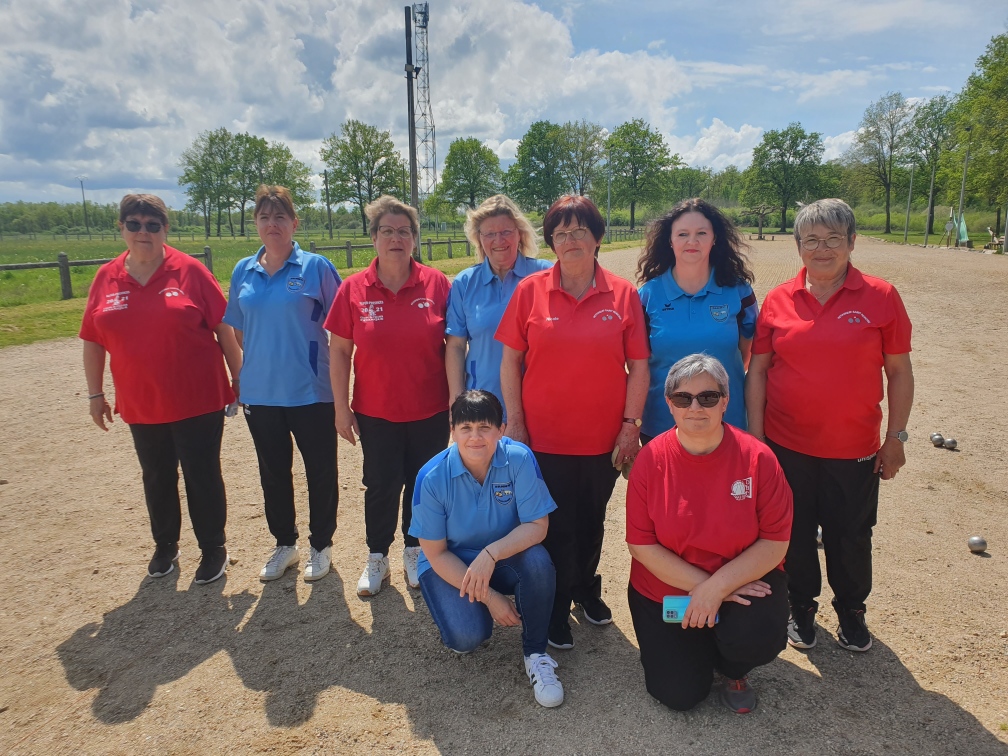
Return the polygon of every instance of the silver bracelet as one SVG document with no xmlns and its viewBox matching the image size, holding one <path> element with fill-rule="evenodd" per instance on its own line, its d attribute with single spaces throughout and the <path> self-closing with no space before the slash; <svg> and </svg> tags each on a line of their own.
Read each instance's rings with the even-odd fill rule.
<svg viewBox="0 0 1008 756">
<path fill-rule="evenodd" d="M 97 392 L 99 393 L 92 394 L 87 397 L 89 401 L 94 399 L 96 398 L 103 397 L 106 395 L 102 392 Z"/>
</svg>

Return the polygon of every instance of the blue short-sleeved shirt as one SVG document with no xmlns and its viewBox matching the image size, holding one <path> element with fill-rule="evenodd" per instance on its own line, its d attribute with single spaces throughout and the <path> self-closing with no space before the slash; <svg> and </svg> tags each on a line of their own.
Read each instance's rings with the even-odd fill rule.
<svg viewBox="0 0 1008 756">
<path fill-rule="evenodd" d="M 451 286 L 447 315 L 446 334 L 468 339 L 468 352 L 466 360 L 466 388 L 488 390 L 503 402 L 500 378 L 500 370 L 504 347 L 494 336 L 504 311 L 518 284 L 525 276 L 552 267 L 552 261 L 529 258 L 519 253 L 514 266 L 502 280 L 493 272 L 488 260 L 463 271 L 456 276 Z"/>
<path fill-rule="evenodd" d="M 425 540 L 447 540 L 447 549 L 468 565 L 489 544 L 505 536 L 520 524 L 541 518 L 557 508 L 543 480 L 539 467 L 531 450 L 525 445 L 505 437 L 499 441 L 484 483 L 480 485 L 465 467 L 455 443 L 435 456 L 419 471 L 414 491 L 410 535 Z M 432 568 L 425 555 L 421 554 L 418 565 L 418 575 Z"/>
<path fill-rule="evenodd" d="M 295 243 L 287 262 L 271 277 L 258 261 L 263 249 L 237 263 L 231 278 L 229 298 L 223 321 L 243 333 L 243 365 L 240 375 L 240 399 L 244 404 L 294 407 L 333 400 L 329 371 L 328 336 L 323 326 L 341 280 L 333 264 L 324 256 L 304 251 Z"/>
<path fill-rule="evenodd" d="M 674 420 L 664 399 L 664 386 L 669 370 L 676 361 L 692 353 L 707 353 L 722 362 L 729 375 L 729 401 L 724 420 L 744 431 L 747 427 L 744 394 L 745 371 L 738 345 L 741 337 L 752 339 L 759 308 L 752 287 L 744 281 L 725 288 L 716 284 L 713 269 L 705 287 L 691 297 L 676 284 L 671 269 L 645 283 L 639 291 L 645 314 L 651 350 L 649 361 L 650 383 L 640 432 L 654 437 L 674 426 Z"/>
</svg>

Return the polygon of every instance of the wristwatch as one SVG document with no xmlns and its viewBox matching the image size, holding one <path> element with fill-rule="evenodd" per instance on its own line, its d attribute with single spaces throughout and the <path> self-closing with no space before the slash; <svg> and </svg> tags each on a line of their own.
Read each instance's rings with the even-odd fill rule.
<svg viewBox="0 0 1008 756">
<path fill-rule="evenodd" d="M 631 424 L 639 428 L 642 424 L 642 419 L 638 418 L 630 418 L 624 417 L 622 422 Z"/>
<path fill-rule="evenodd" d="M 886 431 L 886 438 L 893 438 L 898 439 L 901 443 L 906 443 L 909 437 L 907 432 L 904 429 L 899 431 Z"/>
</svg>

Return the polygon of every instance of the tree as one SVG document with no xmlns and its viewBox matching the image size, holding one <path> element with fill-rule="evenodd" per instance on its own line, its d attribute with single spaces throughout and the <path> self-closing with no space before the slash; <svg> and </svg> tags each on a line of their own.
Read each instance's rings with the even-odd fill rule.
<svg viewBox="0 0 1008 756">
<path fill-rule="evenodd" d="M 563 150 L 560 165 L 560 170 L 568 189 L 573 193 L 583 196 L 590 191 L 592 181 L 604 157 L 605 143 L 602 134 L 602 127 L 585 119 L 575 122 L 567 122 L 561 126 L 561 145 Z"/>
<path fill-rule="evenodd" d="M 942 151 L 948 148 L 951 134 L 952 120 L 951 114 L 954 100 L 947 95 L 939 95 L 916 106 L 910 129 L 910 149 L 916 160 L 931 175 L 928 199 L 927 227 L 929 235 L 934 233 L 934 205 L 935 195 L 934 180 Z"/>
<path fill-rule="evenodd" d="M 886 219 L 884 233 L 891 233 L 891 196 L 893 183 L 894 169 L 907 155 L 914 108 L 900 92 L 889 92 L 867 108 L 863 116 L 850 151 L 851 157 L 863 165 L 870 180 L 884 192 Z"/>
<path fill-rule="evenodd" d="M 816 192 L 819 167 L 823 150 L 822 135 L 817 132 L 808 133 L 796 121 L 783 130 L 770 130 L 765 133 L 761 142 L 754 150 L 752 163 L 744 175 L 744 186 L 740 199 L 746 206 L 754 208 L 762 204 L 774 204 L 781 209 L 781 233 L 786 233 L 787 212 L 796 200 L 808 197 Z"/>
<path fill-rule="evenodd" d="M 674 202 L 695 197 L 699 197 L 710 184 L 712 176 L 710 169 L 706 168 L 694 168 L 687 166 L 681 166 L 669 171 L 669 198 Z"/>
<path fill-rule="evenodd" d="M 206 237 L 210 237 L 210 216 L 215 210 L 217 215 L 217 235 L 220 236 L 223 212 L 228 211 L 229 221 L 234 191 L 233 177 L 235 172 L 235 137 L 226 128 L 222 127 L 214 131 L 205 131 L 198 135 L 191 146 L 182 153 L 179 163 L 182 173 L 178 181 L 180 185 L 187 186 L 186 192 L 189 197 L 188 207 L 204 212 Z"/>
<path fill-rule="evenodd" d="M 743 184 L 742 173 L 735 165 L 730 165 L 719 172 L 712 175 L 710 184 L 709 195 L 712 201 L 720 205 L 733 205 L 738 203 Z"/>
<path fill-rule="evenodd" d="M 264 138 L 252 136 L 246 132 L 234 135 L 234 143 L 236 170 L 234 180 L 234 199 L 240 210 L 240 235 L 245 235 L 245 221 L 246 207 L 253 202 L 257 188 L 263 181 L 269 146 Z"/>
<path fill-rule="evenodd" d="M 509 169 L 507 179 L 508 189 L 523 207 L 544 213 L 549 207 L 567 188 L 562 171 L 562 162 L 564 154 L 563 136 L 561 127 L 548 121 L 538 121 L 531 125 L 518 146 L 516 160 Z"/>
<path fill-rule="evenodd" d="M 338 202 L 349 201 L 358 208 L 363 233 L 368 233 L 367 222 L 364 210 L 367 205 L 383 194 L 394 194 L 400 190 L 400 167 L 403 159 L 395 149 L 389 132 L 353 119 L 349 119 L 342 125 L 340 134 L 334 133 L 324 140 L 319 154 L 329 170 L 331 199 Z"/>
<path fill-rule="evenodd" d="M 613 179 L 613 194 L 618 201 L 630 206 L 630 230 L 635 227 L 636 204 L 643 202 L 658 202 L 667 186 L 667 171 L 679 164 L 678 156 L 671 155 L 663 136 L 642 119 L 635 119 L 619 126 L 605 141 Z"/>
<path fill-rule="evenodd" d="M 499 159 L 495 153 L 474 137 L 455 139 L 450 145 L 444 163 L 439 190 L 452 206 L 466 205 L 472 208 L 499 190 L 502 178 Z"/>
<path fill-rule="evenodd" d="M 287 145 L 281 142 L 271 142 L 266 153 L 265 169 L 261 183 L 272 185 L 280 185 L 286 187 L 290 192 L 296 208 L 305 208 L 315 204 L 316 194 L 311 181 L 312 170 L 310 166 L 295 158 Z"/>
</svg>

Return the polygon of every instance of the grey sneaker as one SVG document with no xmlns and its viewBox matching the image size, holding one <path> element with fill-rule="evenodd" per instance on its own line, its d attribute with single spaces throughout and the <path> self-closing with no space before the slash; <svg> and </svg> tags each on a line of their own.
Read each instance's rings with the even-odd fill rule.
<svg viewBox="0 0 1008 756">
<path fill-rule="evenodd" d="M 299 560 L 299 553 L 296 545 L 278 545 L 262 569 L 259 577 L 261 581 L 271 581 L 280 578 L 289 567 L 298 564 Z"/>
<path fill-rule="evenodd" d="M 367 562 L 357 585 L 357 594 L 361 597 L 365 597 L 377 595 L 383 587 L 389 583 L 390 575 L 388 557 L 379 553 L 370 553 Z"/>
<path fill-rule="evenodd" d="M 419 589 L 418 568 L 418 560 L 422 549 L 418 546 L 412 547 L 405 547 L 403 554 L 404 576 L 409 587 L 415 589 Z"/>
<path fill-rule="evenodd" d="M 309 559 L 304 568 L 304 577 L 305 581 L 310 582 L 320 579 L 329 573 L 331 564 L 331 547 L 329 546 L 318 552 L 314 547 L 310 547 L 310 552 Z"/>
<path fill-rule="evenodd" d="M 524 658 L 525 670 L 533 687 L 536 701 L 544 707 L 550 708 L 558 706 L 563 703 L 564 695 L 563 688 L 554 671 L 558 665 L 546 652 L 541 654 L 533 654 Z"/>
<path fill-rule="evenodd" d="M 747 678 L 736 679 L 725 679 L 720 695 L 721 700 L 726 707 L 738 714 L 748 714 L 756 708 L 756 696 L 754 691 L 748 683 Z"/>
</svg>

